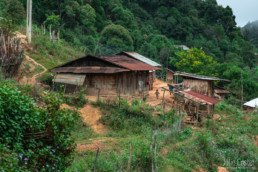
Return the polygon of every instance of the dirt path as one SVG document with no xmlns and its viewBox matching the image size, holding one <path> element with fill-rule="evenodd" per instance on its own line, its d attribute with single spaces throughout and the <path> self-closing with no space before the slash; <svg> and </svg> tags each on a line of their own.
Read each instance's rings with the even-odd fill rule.
<svg viewBox="0 0 258 172">
<path fill-rule="evenodd" d="M 28 61 L 32 62 L 36 65 L 41 67 L 42 69 L 43 67 L 43 71 L 34 75 L 29 79 L 29 83 L 27 84 L 35 84 L 38 82 L 36 80 L 38 76 L 39 76 L 45 73 L 46 71 L 47 73 L 47 70 L 44 66 L 37 62 L 33 59 L 27 55 L 25 55 L 25 57 Z"/>
<path fill-rule="evenodd" d="M 33 63 L 34 64 L 30 70 L 31 72 L 37 67 L 35 66 L 40 66 L 43 70 L 42 72 L 35 74 L 30 78 L 27 78 L 25 75 L 19 82 L 22 84 L 28 84 L 33 85 L 37 84 L 37 80 L 36 82 L 37 77 L 45 73 L 47 70 L 44 66 L 37 62 L 33 59 L 27 55 L 25 55 L 25 59 L 29 62 Z M 21 33 L 17 31 L 16 33 L 15 31 L 15 37 L 20 39 L 21 40 L 21 44 L 22 46 L 25 50 L 29 48 L 28 45 L 27 40 L 25 39 L 27 39 L 26 35 L 24 35 Z"/>
<path fill-rule="evenodd" d="M 98 108 L 94 108 L 92 105 L 88 104 L 81 109 L 78 111 L 80 112 L 82 117 L 83 117 L 83 121 L 90 125 L 93 130 L 97 133 L 100 134 L 106 133 L 107 132 L 107 128 L 101 123 L 97 121 L 101 118 L 102 114 Z"/>
</svg>

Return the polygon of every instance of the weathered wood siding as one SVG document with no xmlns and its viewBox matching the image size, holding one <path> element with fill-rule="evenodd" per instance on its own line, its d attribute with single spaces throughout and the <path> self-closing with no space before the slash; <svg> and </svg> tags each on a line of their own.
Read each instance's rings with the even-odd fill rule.
<svg viewBox="0 0 258 172">
<path fill-rule="evenodd" d="M 168 70 L 166 70 L 166 82 L 170 84 L 173 83 L 173 72 L 172 72 Z"/>
<path fill-rule="evenodd" d="M 87 86 L 86 94 L 91 95 L 97 95 L 99 90 L 100 90 L 100 95 L 112 95 L 116 96 L 120 94 L 120 95 L 125 96 L 138 96 L 140 95 L 139 88 L 139 81 L 142 81 L 144 86 L 142 91 L 144 91 L 143 96 L 147 96 L 149 92 L 149 85 L 146 84 L 149 80 L 149 72 L 122 72 L 124 73 L 112 74 L 87 74 L 86 76 L 84 85 L 88 85 Z"/>
<path fill-rule="evenodd" d="M 201 94 L 208 95 L 206 96 L 214 97 L 213 81 L 198 80 L 194 79 L 184 78 L 183 79 L 182 85 L 183 83 L 183 89 L 191 89 Z"/>
</svg>

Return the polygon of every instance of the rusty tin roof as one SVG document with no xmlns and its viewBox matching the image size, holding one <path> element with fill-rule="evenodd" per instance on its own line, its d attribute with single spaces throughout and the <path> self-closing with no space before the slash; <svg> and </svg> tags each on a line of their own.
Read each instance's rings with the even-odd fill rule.
<svg viewBox="0 0 258 172">
<path fill-rule="evenodd" d="M 129 71 L 128 69 L 125 69 L 117 67 L 103 67 L 95 66 L 93 67 L 60 67 L 54 68 L 51 70 L 52 72 L 67 73 L 72 73 L 76 74 L 85 73 L 83 74 L 90 73 L 107 73 L 105 74 L 117 73 Z"/>
<path fill-rule="evenodd" d="M 212 105 L 216 104 L 220 102 L 220 100 L 204 95 L 199 93 L 192 90 L 187 90 L 180 92 L 182 93 L 186 96 L 191 98 L 197 101 L 211 105 Z"/>
<path fill-rule="evenodd" d="M 144 71 L 157 70 L 161 70 L 160 68 L 153 66 L 147 64 L 124 55 L 87 55 L 87 56 L 76 59 L 73 60 L 62 65 L 60 65 L 54 68 L 53 68 L 49 70 L 53 72 L 70 73 L 116 73 L 130 71 Z M 73 67 L 64 67 L 62 66 L 67 66 L 71 63 L 80 59 L 83 59 L 88 57 L 91 57 L 102 60 L 117 66 L 118 67 L 107 67 L 93 66 Z"/>
<path fill-rule="evenodd" d="M 160 68 L 146 64 L 146 63 L 136 60 L 132 58 L 130 58 L 124 55 L 109 55 L 107 56 L 96 56 L 99 58 L 112 63 L 125 68 L 129 69 L 133 71 L 142 71 L 157 70 L 161 70 Z"/>
</svg>

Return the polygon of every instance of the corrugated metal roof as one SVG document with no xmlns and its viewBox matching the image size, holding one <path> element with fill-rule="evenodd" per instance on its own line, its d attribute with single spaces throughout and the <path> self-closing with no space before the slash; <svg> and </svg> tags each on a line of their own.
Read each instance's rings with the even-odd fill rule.
<svg viewBox="0 0 258 172">
<path fill-rule="evenodd" d="M 121 71 L 117 70 L 117 71 L 122 72 L 122 71 L 121 70 L 123 70 L 129 71 L 125 69 L 128 69 L 134 71 L 144 71 L 157 70 L 161 70 L 160 68 L 153 66 L 147 64 L 124 55 L 87 55 L 87 56 L 76 59 L 73 60 L 62 65 L 60 65 L 54 68 L 50 69 L 50 71 L 55 72 L 56 69 L 59 68 L 67 68 L 62 66 L 69 66 L 69 64 L 75 61 L 85 59 L 83 58 L 91 57 L 99 59 L 107 62 L 117 66 L 117 68 L 122 69 L 120 70 Z M 108 71 L 100 69 L 106 73 L 108 72 Z M 89 66 L 82 66 L 85 67 L 91 67 Z M 83 69 L 80 70 L 83 71 Z M 102 73 L 101 71 L 100 73 Z M 65 73 L 65 70 L 64 71 Z"/>
<path fill-rule="evenodd" d="M 180 92 L 182 93 L 186 96 L 190 97 L 190 98 L 200 102 L 205 103 L 211 105 L 212 105 L 216 104 L 220 102 L 220 100 L 204 95 L 199 93 L 192 90 L 187 90 Z"/>
<path fill-rule="evenodd" d="M 217 77 L 213 77 L 201 75 L 199 75 L 188 73 L 182 72 L 178 72 L 174 74 L 176 75 L 189 78 L 193 78 L 203 80 L 218 81 L 225 81 L 230 82 L 230 81 L 225 79 L 221 79 Z"/>
<path fill-rule="evenodd" d="M 77 74 L 82 73 L 107 73 L 105 74 L 117 73 L 129 71 L 128 69 L 125 69 L 117 67 L 118 68 L 114 67 L 101 67 L 98 66 L 94 67 L 59 67 L 51 69 L 52 72 L 67 73 L 73 73 Z"/>
<path fill-rule="evenodd" d="M 258 98 L 257 98 L 255 99 L 254 99 L 250 101 L 245 103 L 244 106 L 246 106 L 254 108 L 258 108 Z"/>
<path fill-rule="evenodd" d="M 53 80 L 53 82 L 66 84 L 70 84 L 75 85 L 82 86 L 85 80 L 86 75 L 82 75 L 70 74 L 57 74 Z"/>
<path fill-rule="evenodd" d="M 121 54 L 119 55 L 123 54 L 127 55 L 140 61 L 150 65 L 152 66 L 159 67 L 163 66 L 150 59 L 146 57 L 145 57 L 142 55 L 135 52 L 122 52 L 118 54 Z"/>
<path fill-rule="evenodd" d="M 95 56 L 97 57 L 104 60 L 112 63 L 125 68 L 135 71 L 142 71 L 157 70 L 161 70 L 160 68 L 146 64 L 146 63 L 136 60 L 132 58 L 130 58 L 124 55 L 110 55 L 108 56 Z"/>
</svg>

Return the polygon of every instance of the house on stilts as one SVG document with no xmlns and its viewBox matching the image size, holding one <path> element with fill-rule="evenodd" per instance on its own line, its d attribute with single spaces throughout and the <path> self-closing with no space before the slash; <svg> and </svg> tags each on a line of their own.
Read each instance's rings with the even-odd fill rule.
<svg viewBox="0 0 258 172">
<path fill-rule="evenodd" d="M 221 101 L 214 97 L 215 89 L 214 81 L 224 81 L 229 82 L 228 80 L 222 79 L 216 77 L 212 77 L 187 73 L 181 72 L 177 72 L 173 75 L 175 76 L 175 81 L 178 81 L 178 77 L 181 77 L 182 83 L 182 87 L 176 90 L 175 95 L 174 93 L 174 98 L 177 103 L 180 104 L 183 110 L 187 115 L 187 123 L 194 123 L 201 120 L 202 117 L 213 117 L 215 104 L 219 103 Z M 176 86 L 179 83 L 175 83 Z"/>
</svg>

